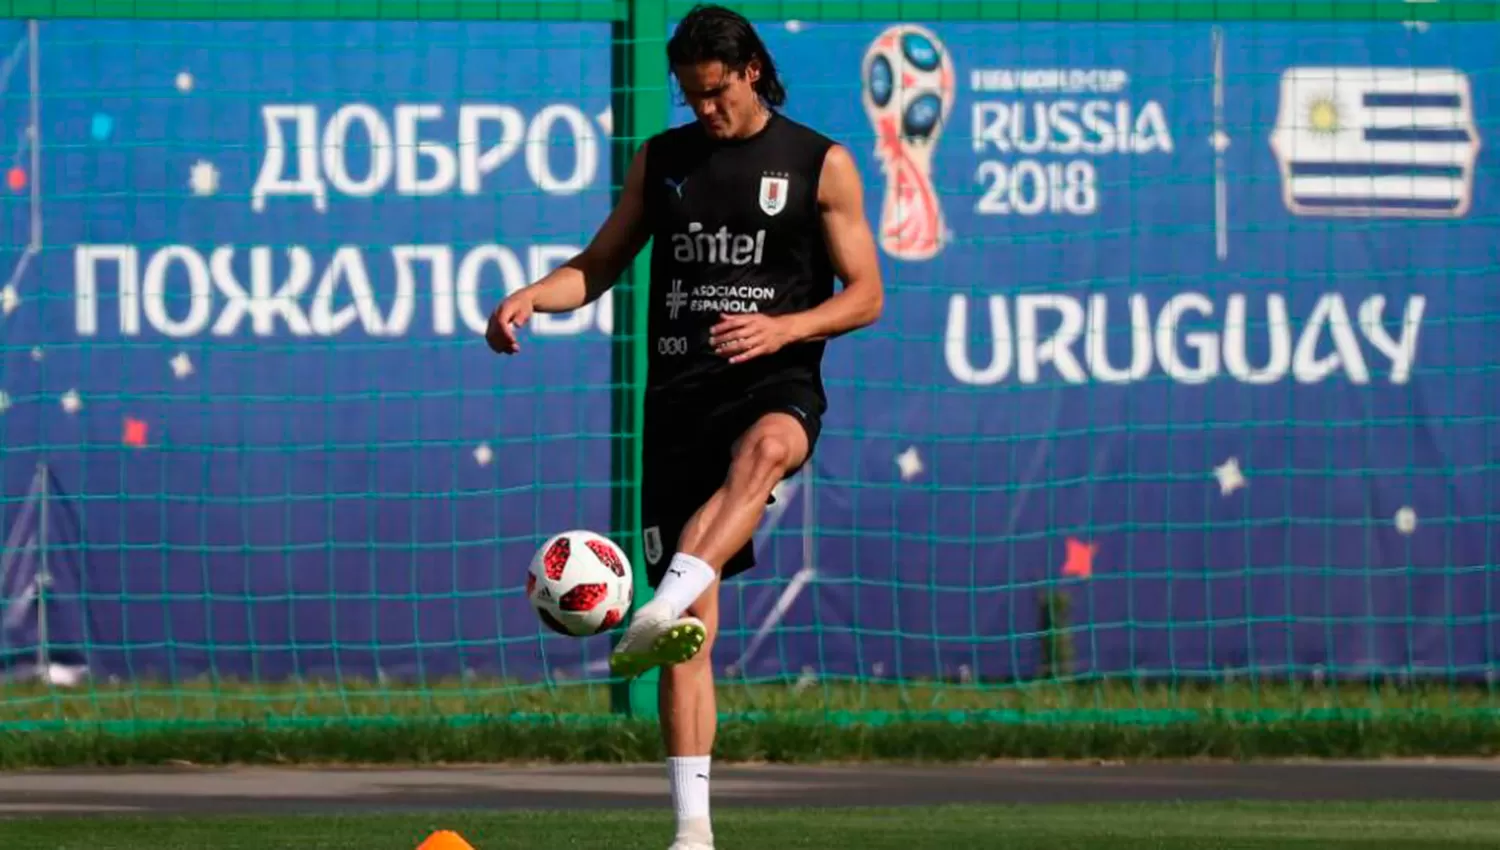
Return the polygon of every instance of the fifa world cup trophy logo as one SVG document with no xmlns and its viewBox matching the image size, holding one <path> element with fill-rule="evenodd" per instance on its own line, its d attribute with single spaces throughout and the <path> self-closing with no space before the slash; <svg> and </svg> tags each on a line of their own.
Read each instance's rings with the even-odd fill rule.
<svg viewBox="0 0 1500 850">
<path fill-rule="evenodd" d="M 955 97 L 955 76 L 951 59 L 936 34 L 918 25 L 900 24 L 886 29 L 869 45 L 862 63 L 863 103 L 876 135 L 876 154 L 886 175 L 877 241 L 888 255 L 903 260 L 927 260 L 938 254 L 949 237 L 932 176 L 932 157 Z"/>
</svg>

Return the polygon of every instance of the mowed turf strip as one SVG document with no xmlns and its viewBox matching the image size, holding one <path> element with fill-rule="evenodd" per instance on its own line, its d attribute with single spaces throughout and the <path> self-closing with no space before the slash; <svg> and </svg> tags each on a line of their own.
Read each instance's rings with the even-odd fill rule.
<svg viewBox="0 0 1500 850">
<path fill-rule="evenodd" d="M 1352 804 L 1222 803 L 912 807 L 877 809 L 720 809 L 715 812 L 717 850 L 760 848 L 816 848 L 820 850 L 915 850 L 919 848 L 1003 847 L 1009 850 L 1419 850 L 1500 846 L 1500 804 L 1372 802 Z M 664 850 L 671 842 L 671 819 L 667 812 L 599 811 L 475 813 L 471 812 L 370 815 L 290 815 L 283 817 L 223 817 L 55 816 L 0 819 L 0 847 L 59 850 L 412 850 L 436 830 L 454 830 L 478 850 L 505 848 L 596 848 L 600 850 Z"/>
</svg>

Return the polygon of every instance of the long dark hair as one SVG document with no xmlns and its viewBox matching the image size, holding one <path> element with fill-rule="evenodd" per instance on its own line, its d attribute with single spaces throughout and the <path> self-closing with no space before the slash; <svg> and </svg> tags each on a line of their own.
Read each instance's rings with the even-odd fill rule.
<svg viewBox="0 0 1500 850">
<path fill-rule="evenodd" d="M 727 69 L 742 74 L 751 60 L 759 60 L 762 72 L 753 85 L 757 94 L 769 105 L 780 106 L 785 102 L 786 93 L 770 53 L 749 21 L 739 14 L 722 6 L 701 4 L 694 6 L 679 23 L 667 44 L 668 63 L 672 67 L 715 61 L 722 62 Z"/>
</svg>

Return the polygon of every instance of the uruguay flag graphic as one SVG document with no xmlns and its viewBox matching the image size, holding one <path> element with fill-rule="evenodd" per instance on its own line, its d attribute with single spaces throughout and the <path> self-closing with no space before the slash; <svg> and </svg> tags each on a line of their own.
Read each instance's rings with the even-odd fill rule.
<svg viewBox="0 0 1500 850">
<path fill-rule="evenodd" d="M 1270 142 L 1280 168 L 1284 202 L 1293 214 L 1305 216 L 1389 216 L 1415 218 L 1454 218 L 1464 216 L 1470 207 L 1475 165 L 1480 143 L 1475 125 L 1469 81 L 1460 71 L 1438 68 L 1295 67 L 1282 75 L 1277 120 Z"/>
</svg>

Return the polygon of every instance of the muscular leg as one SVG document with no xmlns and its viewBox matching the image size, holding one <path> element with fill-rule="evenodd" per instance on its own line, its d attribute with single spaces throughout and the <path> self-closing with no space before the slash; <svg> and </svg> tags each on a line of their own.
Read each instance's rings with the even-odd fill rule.
<svg viewBox="0 0 1500 850">
<path fill-rule="evenodd" d="M 710 755 L 715 735 L 717 715 L 711 663 L 711 652 L 719 624 L 718 580 L 686 612 L 704 622 L 708 636 L 698 655 L 688 661 L 662 668 L 659 689 L 660 721 L 664 744 L 669 755 L 678 756 Z"/>
<path fill-rule="evenodd" d="M 705 625 L 696 618 L 680 619 L 713 585 L 732 556 L 750 543 L 772 489 L 791 470 L 802 464 L 810 452 L 809 438 L 801 423 L 788 413 L 764 414 L 738 438 L 732 448 L 729 470 L 723 483 L 684 524 L 674 557 L 667 566 L 653 598 L 636 613 L 611 658 L 611 673 L 629 679 L 655 666 L 679 663 L 696 656 L 709 636 Z"/>
<path fill-rule="evenodd" d="M 751 541 L 773 487 L 791 470 L 801 465 L 809 453 L 807 434 L 798 420 L 784 412 L 763 415 L 733 446 L 731 467 L 724 483 L 684 525 L 675 556 L 652 600 L 636 616 L 674 620 L 685 612 L 702 624 L 703 645 L 687 661 L 662 666 L 659 694 L 660 719 L 677 819 L 677 845 L 688 850 L 713 846 L 709 815 L 708 777 L 717 718 L 711 651 L 719 624 L 718 579 L 727 561 Z M 622 648 L 632 638 L 628 630 Z"/>
<path fill-rule="evenodd" d="M 676 820 L 674 849 L 696 850 L 713 845 L 710 811 L 709 781 L 711 770 L 711 753 L 717 725 L 716 699 L 711 662 L 711 653 L 719 622 L 718 580 L 687 611 L 703 622 L 708 636 L 696 657 L 682 663 L 662 667 L 659 685 L 659 714 L 662 737 L 668 755 L 667 763 L 670 792 Z"/>
<path fill-rule="evenodd" d="M 763 417 L 733 446 L 733 460 L 724 485 L 686 522 L 676 551 L 700 559 L 718 573 L 735 553 L 749 543 L 762 517 L 769 494 L 787 472 L 803 463 L 808 452 L 807 435 L 798 421 L 784 413 L 772 413 Z M 710 657 L 718 626 L 718 577 L 688 606 L 685 612 L 700 619 L 707 633 L 704 645 L 694 659 L 664 668 L 661 680 L 661 700 L 664 738 L 670 755 L 707 755 L 711 750 L 716 722 L 716 714 Z"/>
<path fill-rule="evenodd" d="M 762 417 L 735 443 L 731 466 L 725 484 L 685 523 L 677 551 L 696 556 L 718 570 L 750 540 L 763 515 L 769 495 L 788 471 L 802 465 L 809 451 L 807 434 L 798 420 L 787 413 L 771 413 Z"/>
</svg>

